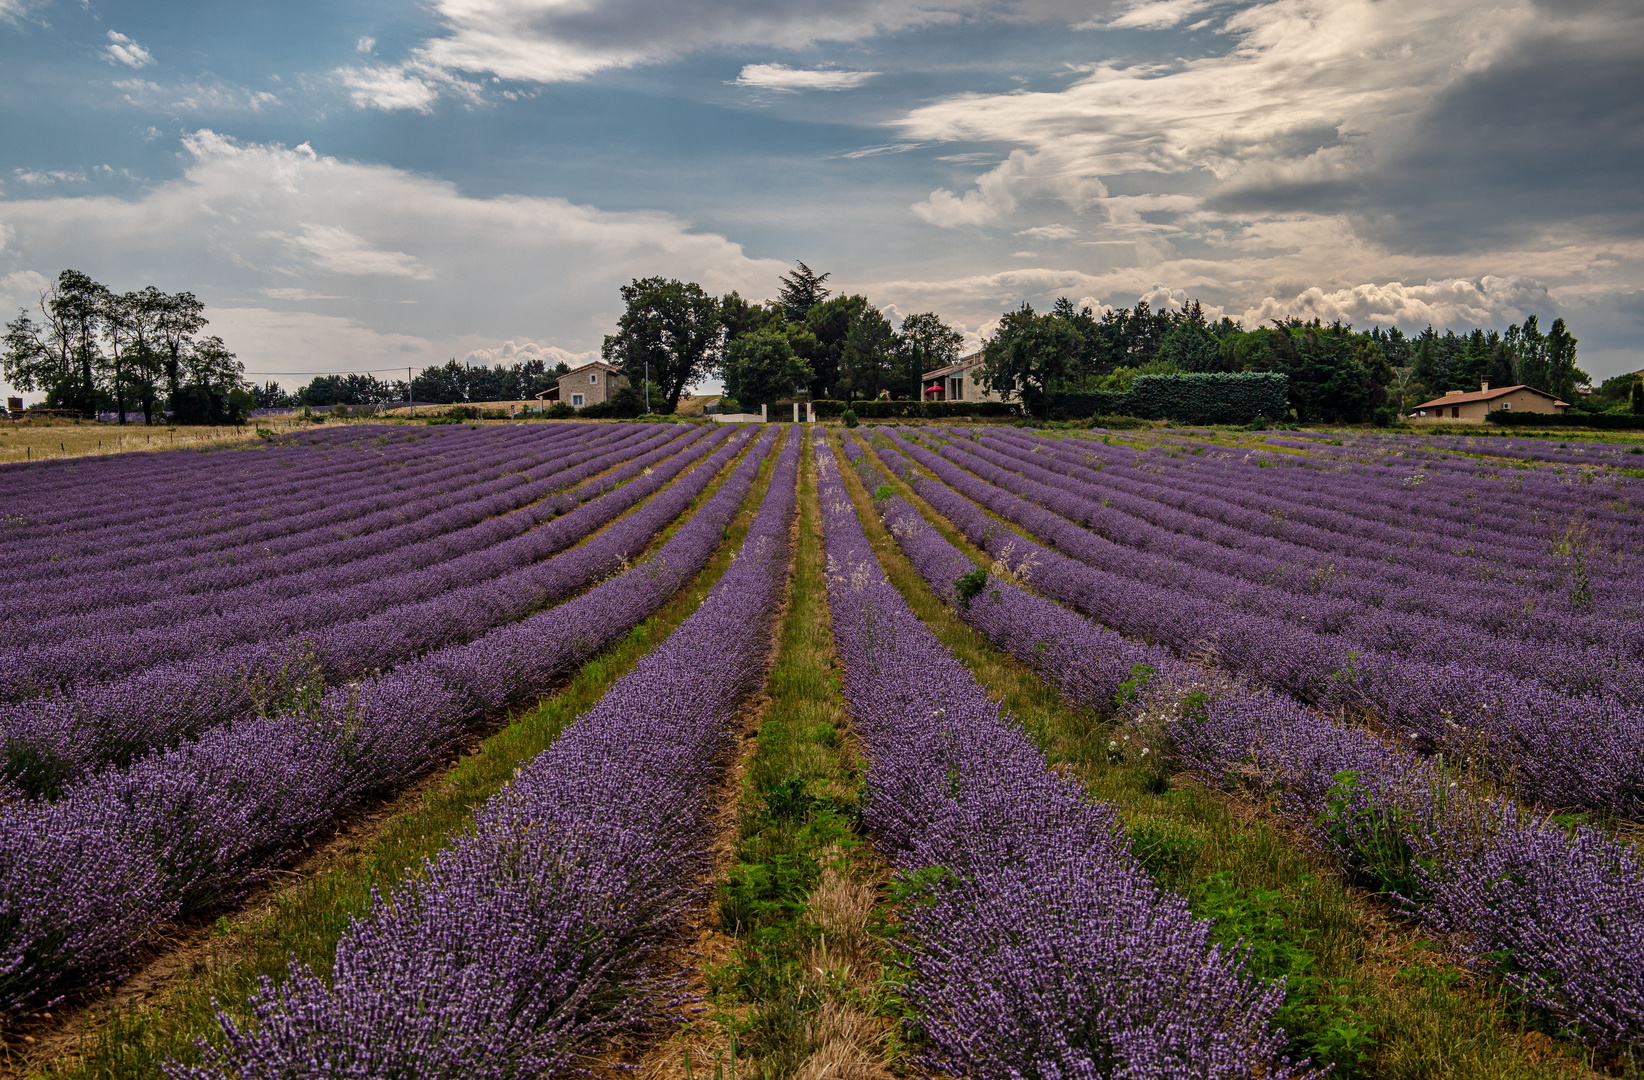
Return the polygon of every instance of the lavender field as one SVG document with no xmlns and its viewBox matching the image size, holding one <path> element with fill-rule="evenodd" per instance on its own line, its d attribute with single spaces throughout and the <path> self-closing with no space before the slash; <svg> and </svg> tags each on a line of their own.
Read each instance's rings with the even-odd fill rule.
<svg viewBox="0 0 1644 1080">
<path fill-rule="evenodd" d="M 0 1035 L 12 1064 L 54 1076 L 284 1077 L 545 1076 L 631 1066 L 649 1075 L 1099 1077 L 1630 1075 L 1644 1038 L 1644 481 L 1630 444 L 1271 433 L 1043 431 L 1006 426 L 823 427 L 533 423 L 343 426 L 236 448 L 5 466 L 0 671 Z M 121 1000 L 120 987 L 214 933 L 229 943 L 145 1000 Z M 311 853 L 346 822 L 383 821 L 356 859 L 322 867 Z M 416 809 L 383 809 L 411 785 L 444 776 Z"/>
</svg>

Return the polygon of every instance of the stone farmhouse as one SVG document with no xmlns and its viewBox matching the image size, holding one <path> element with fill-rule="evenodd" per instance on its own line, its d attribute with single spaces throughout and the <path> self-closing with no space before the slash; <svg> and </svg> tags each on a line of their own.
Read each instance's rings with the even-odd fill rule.
<svg viewBox="0 0 1644 1080">
<path fill-rule="evenodd" d="M 594 361 L 559 378 L 557 400 L 580 410 L 587 406 L 607 401 L 622 387 L 629 385 L 629 379 L 612 366 L 601 361 Z"/>
</svg>

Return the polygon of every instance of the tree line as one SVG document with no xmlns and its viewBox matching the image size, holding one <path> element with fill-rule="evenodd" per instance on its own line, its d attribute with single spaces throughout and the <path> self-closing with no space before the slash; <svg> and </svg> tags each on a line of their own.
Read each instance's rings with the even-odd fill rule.
<svg viewBox="0 0 1644 1080">
<path fill-rule="evenodd" d="M 37 318 L 25 310 L 6 325 L 0 367 L 7 381 L 22 391 L 45 391 L 47 407 L 76 411 L 87 416 L 112 410 L 124 424 L 128 412 L 141 412 L 147 424 L 170 417 L 184 423 L 231 423 L 242 419 L 255 400 L 243 381 L 243 367 L 218 336 L 203 334 L 208 324 L 200 301 L 190 292 L 166 293 L 153 286 L 120 294 L 76 270 L 65 270 L 39 295 Z"/>
<path fill-rule="evenodd" d="M 716 375 L 723 381 L 725 405 L 748 408 L 801 394 L 817 398 L 920 397 L 922 372 L 956 361 L 964 337 L 933 313 L 910 314 L 898 329 L 862 294 L 833 296 L 825 284 L 830 274 L 814 272 L 801 261 L 793 273 L 781 276 L 778 298 L 763 302 L 747 300 L 735 292 L 715 298 L 696 283 L 656 277 L 635 280 L 620 289 L 625 308 L 615 333 L 604 338 L 602 356 L 637 385 L 648 376 L 666 410 L 673 411 L 686 389 Z"/>
<path fill-rule="evenodd" d="M 1059 391 L 1127 391 L 1137 375 L 1188 372 L 1278 372 L 1288 377 L 1291 408 L 1300 422 L 1389 422 L 1449 390 L 1478 390 L 1485 380 L 1496 386 L 1527 384 L 1579 405 L 1576 387 L 1589 379 L 1576 365 L 1577 341 L 1560 318 L 1544 333 L 1533 315 L 1503 331 L 1436 332 L 1431 326 L 1412 338 L 1396 328 L 1355 331 L 1350 324 L 1292 319 L 1249 330 L 1227 317 L 1211 323 L 1196 299 L 1177 312 L 1152 310 L 1146 301 L 1098 315 L 1062 297 L 1044 314 L 1026 304 L 1006 314 L 985 347 L 981 381 L 992 389 L 1018 396 L 1031 413 L 1045 415 Z"/>
<path fill-rule="evenodd" d="M 986 343 L 978 381 L 1019 401 L 1034 415 L 1047 415 L 1056 393 L 1094 390 L 1127 391 L 1137 375 L 1191 372 L 1277 372 L 1288 376 L 1291 409 L 1301 422 L 1387 422 L 1450 390 L 1477 390 L 1481 383 L 1530 385 L 1581 406 L 1576 387 L 1589 379 L 1577 366 L 1577 340 L 1559 318 L 1544 333 L 1534 315 L 1504 330 L 1425 331 L 1409 337 L 1397 328 L 1357 330 L 1347 323 L 1289 319 L 1250 329 L 1227 317 L 1211 321 L 1195 299 L 1178 311 L 1152 309 L 1147 301 L 1098 313 L 1063 296 L 1045 313 L 1025 304 L 1007 313 Z M 958 360 L 963 337 L 934 313 L 911 314 L 898 329 L 862 294 L 831 296 L 821 275 L 802 263 L 781 278 L 778 298 L 758 304 L 733 293 L 716 299 L 695 283 L 655 277 L 635 280 L 620 289 L 625 308 L 616 333 L 605 338 L 601 354 L 637 385 L 647 372 L 670 410 L 688 386 L 715 375 L 723 380 L 727 402 L 749 408 L 798 394 L 837 399 L 922 397 L 922 374 Z"/>
<path fill-rule="evenodd" d="M 1612 379 L 1586 402 L 1575 391 L 1589 379 L 1577 366 L 1577 341 L 1560 318 L 1544 333 L 1533 315 L 1505 330 L 1404 334 L 1398 328 L 1357 331 L 1350 324 L 1290 319 L 1249 330 L 1227 317 L 1211 322 L 1196 299 L 1177 311 L 1155 310 L 1145 301 L 1099 314 L 1062 297 L 1045 313 L 1025 304 L 1005 314 L 985 346 L 979 381 L 1044 416 L 1059 392 L 1128 389 L 1137 375 L 1182 372 L 1278 372 L 1288 376 L 1291 409 L 1299 421 L 1385 422 L 1446 391 L 1525 383 L 1584 408 L 1625 407 L 1637 378 Z M 165 293 L 154 287 L 118 294 L 78 271 L 66 270 L 40 294 L 37 317 L 25 310 L 7 325 L 0 370 L 20 390 L 45 390 L 48 406 L 82 412 L 141 412 L 146 422 L 237 422 L 252 407 L 383 405 L 410 399 L 434 403 L 529 400 L 571 370 L 536 359 L 510 365 L 470 366 L 453 359 L 404 381 L 385 381 L 368 374 L 322 375 L 290 394 L 273 381 L 257 388 L 243 382 L 243 367 L 218 336 L 206 336 L 203 306 L 190 292 Z M 920 398 L 923 373 L 957 361 L 964 337 L 932 311 L 910 315 L 897 328 L 862 294 L 833 296 L 824 274 L 802 262 L 780 279 L 778 297 L 762 302 L 710 294 L 697 283 L 649 276 L 620 287 L 625 310 L 600 351 L 635 387 L 617 405 L 631 413 L 645 410 L 638 388 L 649 378 L 652 408 L 671 413 L 687 389 L 715 376 L 723 379 L 725 405 L 749 408 L 801 394 L 820 399 Z"/>
<path fill-rule="evenodd" d="M 440 404 L 498 401 L 525 401 L 556 385 L 558 378 L 572 369 L 562 361 L 549 368 L 542 359 L 532 359 L 509 365 L 466 365 L 453 358 L 443 365 L 426 367 L 410 380 L 381 380 L 369 374 L 321 375 L 290 394 L 271 382 L 255 389 L 258 408 L 346 405 L 363 406 L 390 404 L 412 400 Z"/>
</svg>

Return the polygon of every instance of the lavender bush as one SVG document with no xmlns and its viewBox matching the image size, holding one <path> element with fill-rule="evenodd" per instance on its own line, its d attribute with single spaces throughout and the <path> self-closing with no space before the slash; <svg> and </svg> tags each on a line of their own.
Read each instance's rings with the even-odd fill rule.
<svg viewBox="0 0 1644 1080">
<path fill-rule="evenodd" d="M 875 502 L 898 543 L 926 582 L 996 644 L 1034 667 L 1076 704 L 1111 711 L 1122 687 L 1129 687 L 1134 712 L 1167 724 L 1177 761 L 1213 784 L 1253 784 L 1277 796 L 1276 804 L 1354 872 L 1405 889 L 1398 901 L 1449 941 L 1464 963 L 1495 972 L 1567 1025 L 1572 1034 L 1603 1046 L 1644 1043 L 1644 863 L 1633 848 L 1590 826 L 1570 827 L 1498 795 L 1482 793 L 1406 745 L 1330 719 L 1284 698 L 1177 659 L 1168 649 L 1134 642 L 1004 580 L 992 578 L 974 601 L 959 607 L 953 582 L 974 566 L 903 500 L 894 497 Z M 938 511 L 962 528 L 982 528 L 981 512 L 946 487 L 918 476 L 896 451 L 881 451 L 880 457 Z"/>
<path fill-rule="evenodd" d="M 1242 958 L 1208 942 L 1209 923 L 1193 918 L 1182 898 L 1161 892 L 1138 866 L 1112 806 L 1089 802 L 1075 780 L 1050 773 L 1041 754 L 918 620 L 885 577 L 870 548 L 824 442 L 817 446 L 832 621 L 843 664 L 846 700 L 871 757 L 863 821 L 896 863 L 907 902 L 900 908 L 910 980 L 904 991 L 932 1045 L 922 1064 L 950 1075 L 992 1077 L 1292 1075 L 1298 1070 L 1280 1057 L 1284 1034 L 1266 1027 L 1283 989 L 1264 986 L 1244 973 Z"/>
<path fill-rule="evenodd" d="M 567 1071 L 601 1036 L 644 1013 L 646 993 L 657 988 L 656 953 L 677 931 L 679 919 L 709 864 L 706 796 L 730 746 L 732 719 L 743 697 L 761 682 L 771 637 L 770 620 L 746 615 L 771 609 L 787 571 L 800 443 L 795 436 L 780 456 L 767 496 L 731 567 L 693 615 L 475 815 L 475 826 L 423 867 L 423 872 L 351 925 L 339 943 L 330 984 L 298 965 L 278 987 L 266 980 L 251 1004 L 255 1022 L 246 1026 L 221 1013 L 225 1046 L 207 1049 L 207 1065 L 167 1069 L 176 1080 L 375 1076 L 503 1078 Z"/>
<path fill-rule="evenodd" d="M 722 485 L 652 557 L 562 604 L 463 644 L 437 650 L 390 673 L 336 688 L 294 710 L 215 727 L 196 741 L 74 785 L 55 804 L 14 803 L 0 808 L 0 1007 L 17 1010 L 93 978 L 117 974 L 119 961 L 167 920 L 218 902 L 260 875 L 347 806 L 402 782 L 435 761 L 467 725 L 517 699 L 542 693 L 573 666 L 647 617 L 707 562 L 745 496 L 776 433 L 771 430 Z"/>
<path fill-rule="evenodd" d="M 1074 559 L 988 521 L 975 506 L 954 520 L 968 535 L 1049 596 L 1126 633 L 1164 643 L 1181 655 L 1213 649 L 1220 664 L 1308 702 L 1374 711 L 1388 728 L 1411 733 L 1420 748 L 1474 754 L 1527 799 L 1551 806 L 1595 808 L 1638 820 L 1644 814 L 1644 708 L 1619 691 L 1584 696 L 1468 663 L 1412 659 L 1399 650 L 1362 647 L 1341 635 L 1316 631 L 1297 613 L 1298 622 L 1241 608 L 1239 582 L 1163 558 L 1136 559 L 1133 550 L 1092 535 L 1067 518 L 958 468 L 954 460 L 981 469 L 988 463 L 950 446 L 941 456 L 898 439 L 898 445 L 954 489 L 1041 537 L 1053 537 Z M 1066 507 L 1067 493 L 1034 480 L 1033 492 L 1042 502 Z M 994 479 L 1011 486 L 1023 478 L 996 468 Z M 1313 613 L 1328 623 L 1329 607 Z M 1625 667 L 1637 679 L 1637 664 Z"/>
<path fill-rule="evenodd" d="M 652 494 L 723 441 L 718 431 L 623 486 L 528 532 L 530 522 L 551 513 L 551 505 L 522 512 L 520 521 L 492 523 L 514 537 L 474 551 L 442 547 L 449 557 L 425 569 L 336 592 L 323 590 L 251 613 L 239 625 L 262 639 L 240 644 L 220 625 L 229 640 L 205 643 L 205 654 L 83 689 L 77 696 L 0 706 L 0 733 L 17 783 L 29 779 L 21 770 L 49 766 L 48 776 L 72 775 L 102 761 L 120 761 L 254 711 L 267 712 L 292 696 L 390 668 L 434 648 L 466 640 L 565 597 L 637 553 L 663 524 L 683 510 L 742 444 L 727 444 L 685 478 L 587 544 L 562 551 Z"/>
</svg>

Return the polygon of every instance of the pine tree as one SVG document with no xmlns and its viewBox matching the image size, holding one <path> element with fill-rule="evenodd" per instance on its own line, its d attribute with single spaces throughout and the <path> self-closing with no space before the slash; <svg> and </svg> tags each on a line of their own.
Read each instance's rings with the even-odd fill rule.
<svg viewBox="0 0 1644 1080">
<path fill-rule="evenodd" d="M 778 302 L 783 309 L 788 322 L 802 322 L 810 310 L 829 296 L 830 291 L 822 286 L 831 274 L 816 274 L 802 261 L 797 263 L 797 268 L 792 274 L 779 277 L 782 287 L 779 293 Z"/>
</svg>

